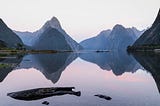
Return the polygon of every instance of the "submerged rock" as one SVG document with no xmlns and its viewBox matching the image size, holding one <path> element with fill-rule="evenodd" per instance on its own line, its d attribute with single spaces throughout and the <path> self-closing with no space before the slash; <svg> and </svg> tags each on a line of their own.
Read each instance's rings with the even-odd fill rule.
<svg viewBox="0 0 160 106">
<path fill-rule="evenodd" d="M 112 98 L 108 96 L 99 94 L 95 95 L 93 95 L 98 97 L 101 98 L 102 98 L 106 100 L 111 100 Z"/>
<path fill-rule="evenodd" d="M 49 102 L 48 101 L 44 101 L 43 103 L 42 101 L 42 104 L 47 105 L 49 105 Z"/>
<path fill-rule="evenodd" d="M 9 93 L 6 95 L 9 96 L 15 99 L 22 100 L 30 101 L 31 100 L 36 100 L 48 97 L 55 96 L 59 96 L 67 94 L 78 96 L 82 95 L 81 94 L 81 93 L 79 90 L 78 92 L 71 90 L 76 88 L 72 87 L 51 87 L 49 88 L 40 88 L 27 90 L 15 92 Z"/>
</svg>

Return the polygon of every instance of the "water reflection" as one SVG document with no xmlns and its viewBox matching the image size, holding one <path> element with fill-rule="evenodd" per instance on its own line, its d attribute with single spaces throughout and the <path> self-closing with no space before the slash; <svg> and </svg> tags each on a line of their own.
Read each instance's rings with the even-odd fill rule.
<svg viewBox="0 0 160 106">
<path fill-rule="evenodd" d="M 1 56 L 0 61 L 0 82 L 2 82 L 6 77 L 9 73 L 17 67 L 18 67 L 20 63 L 22 60 L 23 56 L 12 55 L 12 56 L 3 57 L 3 59 Z"/>
<path fill-rule="evenodd" d="M 22 91 L 25 89 L 33 89 L 38 87 L 42 88 L 47 87 L 64 87 L 73 86 L 77 88 L 78 90 L 82 91 L 82 96 L 77 99 L 80 101 L 78 106 L 82 106 L 81 103 L 85 105 L 88 103 L 95 104 L 103 102 L 94 96 L 96 94 L 105 94 L 110 96 L 114 99 L 108 102 L 108 105 L 115 106 L 115 104 L 119 106 L 120 103 L 130 105 L 128 104 L 136 103 L 142 105 L 148 101 L 152 106 L 152 103 L 158 106 L 159 102 L 159 94 L 157 88 L 158 87 L 159 89 L 159 73 L 158 71 L 160 67 L 159 65 L 160 57 L 159 55 L 143 55 L 141 54 L 129 55 L 125 52 L 111 52 L 101 53 L 91 52 L 89 53 L 68 53 L 46 54 L 34 54 L 27 55 L 23 57 L 11 58 L 0 59 L 0 63 L 10 63 L 12 64 L 10 69 L 3 69 L 3 71 L 0 70 L 0 77 L 1 81 L 3 81 L 0 85 L 1 86 L 2 96 L 0 96 L 3 100 L 3 104 L 14 102 L 16 105 L 21 102 L 15 101 L 7 97 L 5 97 L 7 93 L 12 92 L 18 91 Z M 78 98 L 70 96 L 66 95 L 59 98 L 54 97 L 53 103 L 60 105 L 64 101 L 67 103 L 72 105 L 73 103 L 77 104 L 76 99 Z M 157 87 L 152 78 L 151 75 L 142 70 L 137 71 L 139 68 L 143 69 L 143 67 L 151 73 L 157 84 Z M 100 69 L 95 65 L 96 63 L 102 70 L 111 70 L 114 72 L 101 71 L 97 71 Z M 3 80 L 11 70 L 15 70 L 4 81 Z M 82 61 L 82 59 L 89 62 L 94 63 L 94 64 L 89 64 L 86 62 Z M 102 103 L 103 106 L 106 105 L 106 101 Z M 62 73 L 63 71 L 63 75 L 59 81 L 59 79 Z M 19 76 L 25 75 L 27 76 L 24 78 Z M 126 103 L 124 100 L 131 101 Z M 33 70 L 32 67 L 39 70 Z M 122 76 L 115 77 L 120 74 Z M 50 80 L 52 81 L 47 81 L 46 78 Z M 148 99 L 149 96 L 153 99 Z M 76 60 L 73 64 L 72 62 L 76 59 Z M 20 69 L 18 71 L 13 69 Z M 52 102 L 52 98 L 47 98 L 51 100 Z M 25 69 L 30 67 L 31 69 Z M 128 71 L 130 73 L 124 73 Z M 3 106 L 8 106 L 7 104 Z M 25 105 L 28 106 L 28 103 Z M 81 57 L 77 59 L 77 57 Z M 29 82 L 34 81 L 31 83 Z M 72 100 L 75 99 L 75 101 Z"/>
<path fill-rule="evenodd" d="M 160 54 L 157 54 L 149 52 L 150 53 L 136 53 L 132 54 L 137 61 L 149 72 L 150 72 L 154 79 L 156 83 L 157 87 L 159 91 L 160 94 Z"/>
<path fill-rule="evenodd" d="M 80 52 L 79 57 L 82 59 L 86 61 L 94 63 L 98 65 L 101 69 L 106 70 L 112 70 L 112 72 L 116 75 L 121 75 L 126 72 L 130 72 L 134 73 L 137 70 L 141 68 L 143 68 L 138 64 L 140 63 L 137 63 L 133 57 L 127 54 L 127 52 L 123 51 L 111 51 L 113 52 L 103 53 L 98 53 L 94 52 L 90 53 L 81 53 Z"/>
<path fill-rule="evenodd" d="M 50 80 L 54 83 L 56 83 L 59 79 L 61 75 L 61 74 L 70 63 L 77 58 L 77 54 L 73 53 L 57 53 L 55 54 L 40 54 L 28 55 L 23 58 L 23 60 L 20 65 L 20 68 L 29 68 L 33 67 L 42 72 L 45 77 Z"/>
<path fill-rule="evenodd" d="M 102 53 L 90 52 L 75 54 L 77 53 L 66 53 L 46 54 L 36 54 L 32 55 L 32 54 L 24 56 L 14 56 L 7 58 L 0 58 L 0 65 L 1 63 L 0 72 L 0 82 L 2 82 L 5 78 L 11 71 L 15 69 L 28 68 L 35 68 L 41 72 L 42 72 L 45 77 L 55 83 L 59 80 L 63 70 L 79 56 L 80 58 L 84 60 L 98 65 L 101 69 L 106 70 L 112 70 L 113 73 L 117 76 L 117 75 L 121 75 L 126 72 L 130 72 L 133 73 L 137 71 L 138 69 L 142 69 L 144 68 L 149 72 L 150 72 L 154 79 L 160 92 L 160 82 L 159 84 L 160 78 L 160 71 L 159 73 L 160 67 L 160 55 L 158 54 L 149 53 L 145 54 L 139 53 L 131 55 L 129 55 L 125 52 L 117 52 L 113 51 L 115 52 Z M 3 63 L 5 65 L 2 67 Z"/>
</svg>

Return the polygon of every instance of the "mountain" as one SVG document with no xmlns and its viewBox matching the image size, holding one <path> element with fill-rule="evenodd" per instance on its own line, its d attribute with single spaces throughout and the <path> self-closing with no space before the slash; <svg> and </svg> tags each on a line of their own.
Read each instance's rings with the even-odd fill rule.
<svg viewBox="0 0 160 106">
<path fill-rule="evenodd" d="M 28 46 L 32 46 L 36 49 L 46 49 L 63 50 L 72 50 L 76 51 L 80 49 L 82 49 L 82 47 L 66 33 L 62 28 L 60 24 L 60 23 L 56 17 L 53 17 L 52 19 L 48 21 L 38 30 L 34 32 L 23 32 L 15 31 L 15 33 L 17 33 L 19 37 L 21 37 L 25 44 L 30 45 Z M 45 35 L 46 33 L 46 37 Z M 60 44 L 60 48 L 59 46 Z M 63 44 L 63 48 L 62 46 Z M 58 35 L 60 36 L 57 36 Z M 51 47 L 48 47 L 49 46 Z"/>
<path fill-rule="evenodd" d="M 6 47 L 7 44 L 3 41 L 0 40 L 0 48 Z"/>
<path fill-rule="evenodd" d="M 2 44 L 6 43 L 5 44 L 6 46 L 12 48 L 18 47 L 17 46 L 17 44 L 23 44 L 22 40 L 6 25 L 3 21 L 4 20 L 0 19 L 0 41 L 5 43 Z"/>
<path fill-rule="evenodd" d="M 108 45 L 108 39 L 107 39 L 111 32 L 111 30 L 106 30 L 104 31 L 103 31 L 95 37 L 90 38 L 85 40 L 81 42 L 80 43 L 81 46 L 86 50 L 104 50 L 108 49 L 106 45 Z"/>
<path fill-rule="evenodd" d="M 133 27 L 134 28 L 126 28 L 121 25 L 117 25 L 119 24 L 115 25 L 113 29 L 111 30 L 107 30 L 103 31 L 95 37 L 91 38 L 88 39 L 81 42 L 80 43 L 85 50 L 126 50 L 127 46 L 133 44 L 136 39 L 140 36 L 143 31 L 140 31 Z"/>
<path fill-rule="evenodd" d="M 52 49 L 59 50 L 58 47 L 59 44 L 67 47 L 62 48 L 59 49 L 62 50 L 72 50 L 76 51 L 82 48 L 81 47 L 81 46 L 66 33 L 62 28 L 60 24 L 60 23 L 56 17 L 53 17 L 51 20 L 47 21 L 39 31 L 37 31 L 38 35 L 37 39 L 35 40 L 34 47 L 37 49 L 41 49 L 41 48 L 39 45 L 38 47 L 36 46 L 40 44 L 44 46 L 42 47 L 46 47 L 46 49 L 48 49 L 47 46 L 49 46 L 49 45 L 53 46 Z M 47 40 L 45 41 L 49 40 L 51 41 L 50 44 L 47 42 L 43 42 L 43 43 L 40 41 L 38 40 Z M 44 34 L 48 34 L 50 35 L 49 39 L 48 36 L 44 36 Z M 57 42 L 57 45 L 56 49 L 54 45 L 55 44 L 54 42 Z M 58 34 L 63 36 L 58 36 L 55 34 L 60 33 Z M 59 42 L 58 43 L 57 40 L 58 38 Z M 64 39 L 60 39 L 62 38 L 64 37 Z M 69 49 L 68 47 L 69 45 L 70 47 Z"/>
<path fill-rule="evenodd" d="M 133 27 L 129 29 L 133 29 L 132 30 L 135 34 L 137 37 L 138 39 L 145 31 L 145 29 L 140 31 L 140 29 L 139 31 L 136 27 Z"/>
<path fill-rule="evenodd" d="M 109 39 L 110 43 L 109 45 L 111 50 L 124 50 L 126 49 L 128 45 L 133 44 L 137 37 L 134 32 L 130 29 L 126 28 L 121 25 L 115 25 L 109 37 L 108 36 L 108 41 Z"/>
<path fill-rule="evenodd" d="M 14 31 L 22 40 L 25 45 L 32 46 L 33 44 L 33 42 L 36 37 L 37 33 L 35 32 L 31 32 L 25 31 L 27 32 Z"/>
<path fill-rule="evenodd" d="M 158 13 L 158 14 L 154 22 L 151 27 L 152 28 L 150 28 L 143 33 L 141 37 L 140 35 L 140 38 L 136 40 L 134 44 L 132 45 L 135 46 L 141 45 L 152 44 L 160 44 L 160 9 Z"/>
<path fill-rule="evenodd" d="M 72 49 L 68 43 L 67 42 L 63 34 L 61 33 L 56 29 L 50 27 L 48 28 L 43 32 L 39 38 L 36 43 L 35 43 L 33 48 L 37 49 L 46 50 L 46 49 L 49 50 L 54 50 L 52 49 L 57 50 L 72 50 Z"/>
</svg>

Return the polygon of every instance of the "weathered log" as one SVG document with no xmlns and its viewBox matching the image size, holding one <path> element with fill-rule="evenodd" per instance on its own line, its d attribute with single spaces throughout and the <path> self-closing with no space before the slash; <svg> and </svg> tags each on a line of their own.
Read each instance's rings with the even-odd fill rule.
<svg viewBox="0 0 160 106">
<path fill-rule="evenodd" d="M 36 100 L 48 97 L 55 96 L 59 96 L 67 94 L 78 96 L 82 95 L 81 94 L 81 93 L 80 91 L 76 92 L 77 91 L 73 91 L 71 90 L 75 88 L 73 87 L 52 87 L 48 88 L 39 88 L 27 90 L 15 92 L 9 93 L 6 95 L 9 96 L 15 99 L 22 100 L 30 101 L 31 100 Z"/>
</svg>

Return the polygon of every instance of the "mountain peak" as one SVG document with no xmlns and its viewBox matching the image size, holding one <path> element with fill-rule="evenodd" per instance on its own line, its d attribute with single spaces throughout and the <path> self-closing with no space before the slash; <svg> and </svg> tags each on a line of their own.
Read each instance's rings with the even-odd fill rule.
<svg viewBox="0 0 160 106">
<path fill-rule="evenodd" d="M 53 16 L 50 21 L 58 21 L 59 22 L 57 18 L 58 17 Z"/>
<path fill-rule="evenodd" d="M 44 30 L 50 27 L 53 28 L 58 29 L 56 30 L 61 30 L 62 29 L 60 23 L 56 17 L 53 17 L 45 23 L 42 28 L 42 30 Z"/>
<path fill-rule="evenodd" d="M 118 24 L 116 24 L 113 29 L 114 30 L 118 30 L 125 29 L 122 25 Z"/>
<path fill-rule="evenodd" d="M 51 18 L 52 19 L 48 21 L 48 22 L 50 26 L 50 27 L 58 29 L 61 29 L 61 26 L 59 20 L 55 17 L 54 16 Z"/>
<path fill-rule="evenodd" d="M 119 24 L 116 24 L 113 28 L 112 33 L 114 33 L 118 32 L 118 33 L 126 30 L 126 28 Z"/>
</svg>

